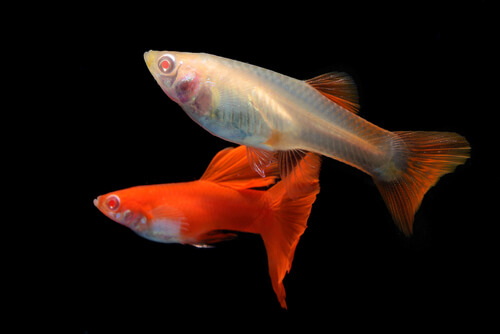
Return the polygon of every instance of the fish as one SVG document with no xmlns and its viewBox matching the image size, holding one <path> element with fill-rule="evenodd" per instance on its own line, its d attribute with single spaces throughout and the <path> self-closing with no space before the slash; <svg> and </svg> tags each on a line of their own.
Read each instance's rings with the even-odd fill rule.
<svg viewBox="0 0 500 334">
<path fill-rule="evenodd" d="M 279 171 L 275 162 L 265 168 L 266 176 L 262 177 L 255 173 L 248 161 L 246 146 L 225 149 L 216 154 L 200 179 L 195 181 L 164 184 L 137 186 L 100 195 L 94 201 L 94 205 L 105 215 L 114 221 L 129 228 L 143 238 L 162 243 L 177 243 L 191 245 L 198 247 L 210 247 L 215 243 L 234 238 L 237 232 L 255 233 L 262 237 L 268 255 L 268 268 L 273 289 L 281 306 L 286 309 L 286 295 L 283 282 L 286 273 L 290 271 L 296 247 L 307 226 L 307 221 L 319 190 L 320 156 L 309 152 L 297 166 L 307 178 L 298 178 L 298 174 L 290 174 L 289 182 L 300 185 L 300 195 L 292 200 L 287 194 L 283 180 L 279 180 Z"/>
<path fill-rule="evenodd" d="M 306 80 L 300 80 L 263 68 L 235 60 L 208 54 L 151 50 L 143 55 L 149 70 L 159 85 L 169 98 L 181 106 L 188 116 L 212 134 L 230 142 L 247 146 L 249 159 L 253 169 L 261 176 L 265 176 L 265 168 L 275 159 L 290 196 L 295 197 L 296 190 L 285 178 L 308 151 L 343 162 L 364 172 L 371 176 L 380 192 L 395 223 L 404 234 L 410 236 L 413 232 L 414 217 L 427 191 L 444 175 L 452 172 L 470 157 L 470 145 L 464 137 L 454 132 L 416 131 L 388 131 L 360 117 L 357 89 L 353 79 L 347 73 L 331 72 Z M 308 56 L 303 54 L 297 59 L 304 63 Z"/>
</svg>

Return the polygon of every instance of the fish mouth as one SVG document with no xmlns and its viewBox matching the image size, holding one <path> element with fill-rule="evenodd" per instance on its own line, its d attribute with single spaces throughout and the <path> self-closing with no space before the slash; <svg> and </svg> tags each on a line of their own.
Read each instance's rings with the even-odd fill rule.
<svg viewBox="0 0 500 334">
<path fill-rule="evenodd" d="M 100 196 L 97 197 L 97 198 L 93 200 L 93 203 L 97 208 L 98 206 Z"/>
<path fill-rule="evenodd" d="M 151 50 L 144 53 L 144 59 L 146 63 L 147 67 L 151 69 L 151 66 L 154 62 L 155 58 L 153 50 Z"/>
</svg>

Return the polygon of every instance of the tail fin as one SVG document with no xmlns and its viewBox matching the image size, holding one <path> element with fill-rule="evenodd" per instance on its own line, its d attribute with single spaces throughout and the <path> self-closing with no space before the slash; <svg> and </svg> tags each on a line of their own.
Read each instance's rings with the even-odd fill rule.
<svg viewBox="0 0 500 334">
<path fill-rule="evenodd" d="M 279 182 L 273 187 L 267 191 L 271 203 L 272 213 L 272 217 L 263 223 L 260 233 L 262 237 L 267 251 L 268 259 L 269 272 L 274 290 L 282 307 L 287 308 L 285 300 L 286 295 L 284 287 L 282 282 L 286 273 L 290 271 L 294 255 L 295 249 L 301 236 L 307 227 L 307 221 L 313 204 L 319 191 L 319 183 L 320 157 L 312 153 L 308 153 L 300 163 L 302 170 L 300 178 L 291 173 L 292 180 L 288 181 L 298 185 L 296 196 L 293 200 L 288 196 L 284 180 Z"/>
<path fill-rule="evenodd" d="M 465 138 L 455 133 L 439 132 L 421 132 L 402 131 L 393 133 L 397 136 L 399 151 L 395 161 L 380 175 L 374 175 L 374 180 L 397 226 L 407 235 L 412 235 L 414 215 L 418 209 L 425 194 L 439 179 L 443 175 L 454 171 L 457 166 L 464 163 L 469 157 L 470 146 Z"/>
</svg>

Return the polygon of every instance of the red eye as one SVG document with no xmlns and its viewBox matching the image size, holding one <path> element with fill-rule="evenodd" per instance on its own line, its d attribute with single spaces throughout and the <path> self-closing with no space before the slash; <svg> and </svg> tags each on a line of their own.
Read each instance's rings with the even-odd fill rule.
<svg viewBox="0 0 500 334">
<path fill-rule="evenodd" d="M 171 56 L 167 55 L 164 55 L 159 59 L 158 64 L 160 71 L 166 74 L 171 73 L 175 65 L 174 60 Z"/>
<path fill-rule="evenodd" d="M 162 71 L 167 72 L 170 66 L 170 64 L 167 60 L 163 60 L 160 64 L 160 66 L 162 70 Z"/>
<path fill-rule="evenodd" d="M 119 197 L 115 195 L 110 195 L 106 200 L 106 205 L 108 208 L 108 209 L 113 211 L 118 209 L 120 202 Z"/>
</svg>

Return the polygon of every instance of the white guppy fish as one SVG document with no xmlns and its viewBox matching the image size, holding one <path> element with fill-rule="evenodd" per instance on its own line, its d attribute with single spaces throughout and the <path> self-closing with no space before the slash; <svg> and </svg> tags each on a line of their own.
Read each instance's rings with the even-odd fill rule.
<svg viewBox="0 0 500 334">
<path fill-rule="evenodd" d="M 249 161 L 256 172 L 265 177 L 265 167 L 277 158 L 282 179 L 290 173 L 301 173 L 300 168 L 295 168 L 306 152 L 314 152 L 343 162 L 359 169 L 372 176 L 386 203 L 396 224 L 407 235 L 412 234 L 414 216 L 425 194 L 438 180 L 442 175 L 449 173 L 469 158 L 470 146 L 466 139 L 458 134 L 449 132 L 405 131 L 387 131 L 363 119 L 356 114 L 359 108 L 356 88 L 351 78 L 345 73 L 328 73 L 305 81 L 299 80 L 262 68 L 245 63 L 209 54 L 162 51 L 148 51 L 144 56 L 148 68 L 164 92 L 183 109 L 196 122 L 212 134 L 228 141 L 247 146 Z M 285 181 L 289 195 L 293 198 L 299 191 Z"/>
</svg>

